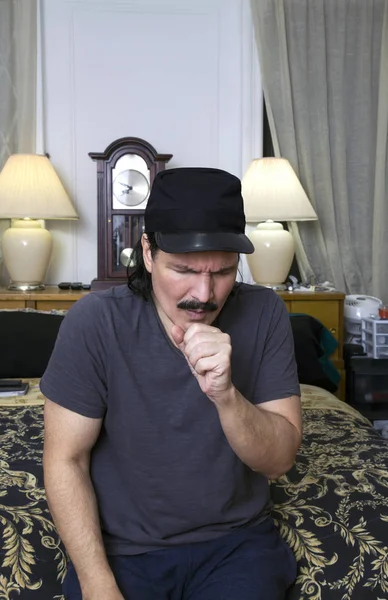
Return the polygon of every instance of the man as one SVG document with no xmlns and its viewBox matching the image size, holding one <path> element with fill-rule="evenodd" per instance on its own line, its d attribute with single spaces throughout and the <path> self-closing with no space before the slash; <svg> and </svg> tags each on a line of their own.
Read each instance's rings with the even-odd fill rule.
<svg viewBox="0 0 388 600">
<path fill-rule="evenodd" d="M 145 212 L 145 233 L 134 253 L 136 267 L 127 285 L 91 294 L 76 303 L 63 321 L 52 356 L 41 385 L 46 401 L 44 465 L 46 491 L 50 509 L 71 561 L 64 584 L 66 600 L 280 600 L 295 577 L 295 558 L 276 530 L 271 519 L 268 478 L 276 478 L 291 467 L 301 440 L 300 399 L 289 319 L 283 303 L 271 289 L 235 283 L 240 253 L 251 253 L 254 249 L 246 234 L 240 180 L 222 170 L 200 168 L 167 169 L 156 176 Z"/>
</svg>

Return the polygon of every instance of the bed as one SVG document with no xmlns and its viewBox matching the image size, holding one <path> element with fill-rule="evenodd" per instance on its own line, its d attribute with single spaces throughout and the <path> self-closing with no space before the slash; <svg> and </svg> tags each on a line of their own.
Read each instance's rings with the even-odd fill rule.
<svg viewBox="0 0 388 600">
<path fill-rule="evenodd" d="M 288 593 L 287 600 L 319 600 L 324 599 L 337 600 L 386 600 L 388 596 L 388 443 L 361 414 L 325 390 L 314 386 L 302 385 L 302 397 L 304 437 L 296 462 L 291 471 L 271 485 L 274 504 L 273 514 L 281 534 L 293 549 L 298 561 L 298 574 L 296 583 Z"/>
<path fill-rule="evenodd" d="M 302 382 L 302 397 L 304 436 L 294 467 L 285 475 L 271 484 L 274 517 L 280 532 L 297 555 L 298 575 L 295 585 L 288 591 L 287 600 L 388 600 L 388 443 L 360 414 L 333 395 L 336 385 L 336 375 L 329 360 L 333 347 L 332 335 L 308 315 L 291 316 L 299 376 Z M 0 600 L 65 600 L 61 593 L 61 583 L 66 573 L 66 552 L 57 535 L 45 498 L 42 469 L 43 437 L 43 398 L 36 373 L 43 372 L 57 335 L 57 331 L 66 311 L 43 312 L 31 309 L 21 309 L 16 311 L 0 311 L 0 377 L 28 375 L 30 390 L 26 396 L 0 400 Z M 9 345 L 10 336 L 23 342 Z"/>
<path fill-rule="evenodd" d="M 271 483 L 274 516 L 280 532 L 295 552 L 298 562 L 298 577 L 286 600 L 387 599 L 388 592 L 388 444 L 365 418 L 324 389 L 309 385 L 302 385 L 304 439 L 295 465 L 288 474 Z M 42 476 L 43 426 L 43 396 L 39 390 L 39 380 L 31 380 L 29 394 L 10 405 L 9 401 L 0 401 L 0 539 L 1 549 L 0 598 L 28 600 L 65 600 L 61 594 L 61 584 L 66 572 L 66 554 L 55 530 L 45 499 Z"/>
</svg>

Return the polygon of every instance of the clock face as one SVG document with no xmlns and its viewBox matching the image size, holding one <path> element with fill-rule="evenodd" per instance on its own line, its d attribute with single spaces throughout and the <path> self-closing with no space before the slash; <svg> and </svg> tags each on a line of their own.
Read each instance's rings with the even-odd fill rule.
<svg viewBox="0 0 388 600">
<path fill-rule="evenodd" d="M 138 207 L 148 198 L 149 192 L 149 183 L 144 174 L 137 170 L 133 169 L 125 169 L 117 174 L 113 182 L 113 194 L 116 200 L 122 205 L 129 207 Z"/>
<path fill-rule="evenodd" d="M 146 206 L 150 190 L 150 170 L 145 160 L 140 156 L 134 153 L 126 153 L 119 158 L 112 170 L 112 209 L 119 212 L 122 210 L 144 210 Z"/>
</svg>

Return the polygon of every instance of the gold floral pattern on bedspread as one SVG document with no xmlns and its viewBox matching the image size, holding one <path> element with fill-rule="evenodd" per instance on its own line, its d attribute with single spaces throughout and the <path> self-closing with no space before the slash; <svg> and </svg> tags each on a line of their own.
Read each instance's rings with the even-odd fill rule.
<svg viewBox="0 0 388 600">
<path fill-rule="evenodd" d="M 366 599 L 388 599 L 388 443 L 376 432 L 365 419 L 336 400 L 329 402 L 330 410 L 321 397 L 321 408 L 312 408 L 311 404 L 319 405 L 317 393 L 314 398 L 303 390 L 307 406 L 303 412 L 304 438 L 296 464 L 290 472 L 272 484 L 271 489 L 274 505 L 273 513 L 280 532 L 295 553 L 298 563 L 298 575 L 296 583 L 286 598 L 294 600 L 319 600 L 328 598 L 335 600 Z"/>
<path fill-rule="evenodd" d="M 66 572 L 66 555 L 58 537 L 46 503 L 43 482 L 42 464 L 43 442 L 43 406 L 7 407 L 0 408 L 0 592 L 0 600 L 6 600 L 34 598 L 38 600 L 64 600 L 61 594 L 61 583 Z"/>
<path fill-rule="evenodd" d="M 388 600 L 388 443 L 357 413 L 322 390 L 304 385 L 303 396 L 304 439 L 295 465 L 288 474 L 270 485 L 274 503 L 273 514 L 280 531 L 295 553 L 298 561 L 298 579 L 288 594 L 287 600 Z M 66 572 L 66 554 L 55 530 L 45 499 L 42 469 L 43 437 L 43 406 L 0 407 L 0 600 L 63 600 L 61 585 Z"/>
</svg>

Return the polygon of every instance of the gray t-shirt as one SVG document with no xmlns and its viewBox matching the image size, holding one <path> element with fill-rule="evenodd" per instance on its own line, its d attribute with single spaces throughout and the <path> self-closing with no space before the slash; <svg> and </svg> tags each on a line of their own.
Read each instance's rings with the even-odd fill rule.
<svg viewBox="0 0 388 600">
<path fill-rule="evenodd" d="M 91 456 L 91 475 L 97 498 L 105 546 L 108 554 L 135 554 L 180 544 L 209 540 L 237 529 L 256 524 L 266 517 L 270 509 L 269 485 L 266 478 L 247 467 L 232 450 L 222 430 L 215 406 L 201 390 L 183 355 L 171 342 L 158 316 L 153 301 L 146 302 L 123 285 L 108 290 L 89 294 L 74 305 L 64 319 L 49 364 L 41 381 L 42 392 L 55 403 L 91 418 L 103 418 L 102 429 Z M 294 345 L 287 312 L 282 300 L 270 289 L 237 283 L 214 325 L 232 337 L 232 380 L 237 389 L 251 402 L 255 404 L 300 394 L 294 355 Z"/>
</svg>

